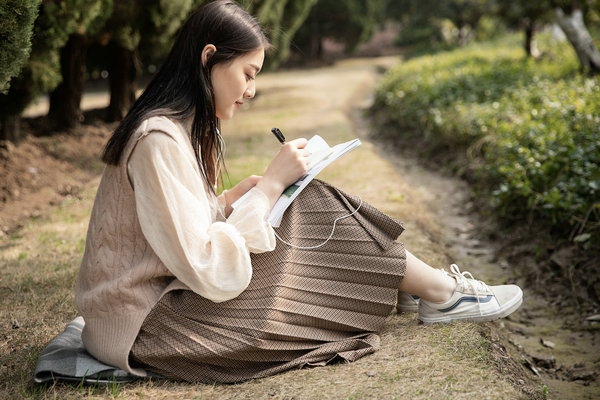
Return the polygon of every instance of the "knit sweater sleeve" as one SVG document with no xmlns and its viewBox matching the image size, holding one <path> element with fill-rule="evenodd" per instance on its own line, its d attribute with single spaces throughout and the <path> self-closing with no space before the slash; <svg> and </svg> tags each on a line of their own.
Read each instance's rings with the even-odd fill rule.
<svg viewBox="0 0 600 400">
<path fill-rule="evenodd" d="M 276 245 L 273 231 L 266 220 L 269 210 L 268 198 L 259 189 L 253 188 L 244 206 L 234 210 L 225 222 L 216 221 L 211 207 L 218 207 L 215 198 L 206 191 L 202 179 L 195 166 L 195 160 L 186 149 L 167 134 L 155 131 L 142 137 L 137 144 L 128 161 L 127 170 L 134 189 L 138 219 L 144 236 L 164 265 L 181 281 L 198 294 L 216 302 L 224 301 L 237 297 L 248 285 L 252 275 L 250 252 L 272 251 Z"/>
</svg>

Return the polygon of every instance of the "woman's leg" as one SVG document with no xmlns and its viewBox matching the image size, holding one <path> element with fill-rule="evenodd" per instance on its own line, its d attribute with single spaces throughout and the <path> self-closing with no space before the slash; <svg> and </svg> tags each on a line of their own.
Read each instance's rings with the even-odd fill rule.
<svg viewBox="0 0 600 400">
<path fill-rule="evenodd" d="M 447 274 L 438 269 L 435 269 L 416 257 L 408 251 L 406 251 L 406 268 L 405 275 L 399 287 L 399 290 L 419 297 L 435 303 L 442 303 L 450 299 L 456 288 L 456 280 Z"/>
</svg>

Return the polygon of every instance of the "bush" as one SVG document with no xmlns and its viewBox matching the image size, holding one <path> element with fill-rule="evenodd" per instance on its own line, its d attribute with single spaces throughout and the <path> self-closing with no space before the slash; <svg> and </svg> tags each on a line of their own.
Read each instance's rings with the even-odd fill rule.
<svg viewBox="0 0 600 400">
<path fill-rule="evenodd" d="M 40 0 L 8 0 L 0 4 L 0 16 L 3 22 L 0 26 L 0 37 L 3 38 L 3 45 L 0 49 L 0 93 L 6 94 L 10 85 L 10 80 L 20 72 L 21 68 L 28 58 L 31 48 L 31 38 L 33 31 L 34 21 L 38 14 L 38 8 Z"/>
<path fill-rule="evenodd" d="M 569 44 L 553 41 L 549 34 L 541 37 L 540 48 L 545 49 L 545 56 L 540 62 L 527 57 L 521 47 L 522 39 L 516 34 L 493 42 L 481 43 L 443 53 L 415 58 L 391 70 L 377 88 L 374 109 L 396 128 L 397 134 L 419 135 L 429 154 L 444 152 L 452 155 L 453 161 L 468 170 L 477 191 L 485 197 L 487 205 L 500 216 L 523 220 L 540 220 L 556 237 L 586 243 L 600 243 L 600 81 L 598 77 L 588 77 L 579 75 L 577 60 Z"/>
</svg>

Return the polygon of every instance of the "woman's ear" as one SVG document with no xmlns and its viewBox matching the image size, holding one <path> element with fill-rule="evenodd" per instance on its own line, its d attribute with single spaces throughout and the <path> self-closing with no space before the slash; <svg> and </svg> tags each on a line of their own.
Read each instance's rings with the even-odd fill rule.
<svg viewBox="0 0 600 400">
<path fill-rule="evenodd" d="M 202 63 L 203 67 L 207 65 L 208 60 L 216 51 L 217 50 L 215 46 L 211 44 L 208 44 L 203 48 L 201 56 Z"/>
</svg>

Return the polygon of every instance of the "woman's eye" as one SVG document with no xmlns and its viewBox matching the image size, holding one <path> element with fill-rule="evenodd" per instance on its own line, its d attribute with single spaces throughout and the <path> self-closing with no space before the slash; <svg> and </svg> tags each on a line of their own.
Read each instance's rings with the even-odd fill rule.
<svg viewBox="0 0 600 400">
<path fill-rule="evenodd" d="M 246 74 L 246 79 L 247 81 L 252 80 L 256 79 L 252 76 L 248 74 Z"/>
</svg>

